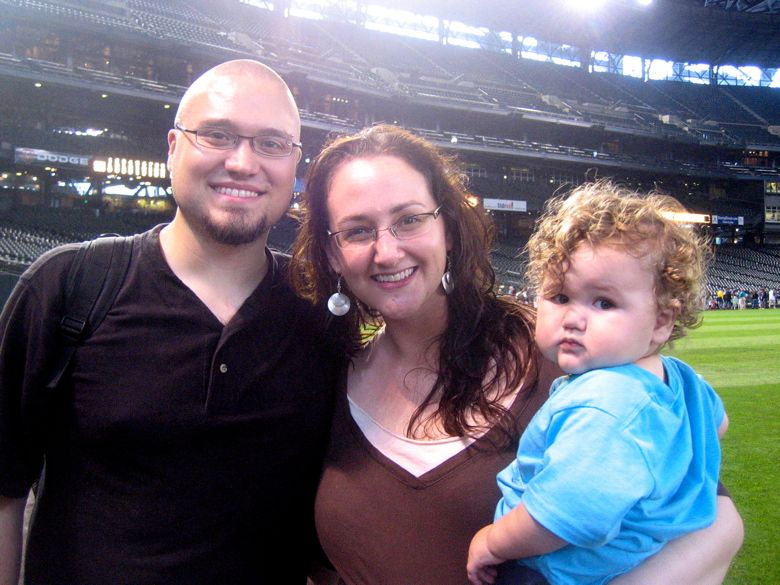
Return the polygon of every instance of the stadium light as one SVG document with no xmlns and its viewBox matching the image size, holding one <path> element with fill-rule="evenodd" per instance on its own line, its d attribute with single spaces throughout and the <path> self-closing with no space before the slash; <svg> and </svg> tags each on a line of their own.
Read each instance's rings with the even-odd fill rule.
<svg viewBox="0 0 780 585">
<path fill-rule="evenodd" d="M 606 2 L 606 0 L 568 0 L 567 4 L 569 8 L 583 12 L 594 12 L 600 9 Z"/>
<path fill-rule="evenodd" d="M 679 223 L 688 224 L 711 224 L 711 216 L 707 214 L 683 213 L 679 212 L 665 211 L 661 214 L 667 218 Z"/>
<path fill-rule="evenodd" d="M 595 12 L 601 9 L 607 4 L 608 0 L 566 0 L 566 3 L 570 9 L 582 12 Z M 653 3 L 653 0 L 635 0 L 636 5 L 644 7 L 649 6 Z"/>
</svg>

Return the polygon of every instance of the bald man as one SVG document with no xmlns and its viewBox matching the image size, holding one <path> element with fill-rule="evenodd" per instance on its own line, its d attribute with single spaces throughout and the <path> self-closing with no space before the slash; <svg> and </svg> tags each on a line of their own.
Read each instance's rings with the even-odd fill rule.
<svg viewBox="0 0 780 585">
<path fill-rule="evenodd" d="M 321 315 L 293 296 L 285 280 L 285 259 L 267 248 L 268 231 L 288 210 L 300 152 L 300 122 L 296 105 L 283 79 L 258 61 L 241 60 L 224 63 L 201 75 L 184 94 L 168 137 L 168 164 L 177 210 L 173 221 L 134 238 L 132 261 L 115 303 L 96 332 L 77 349 L 71 368 L 53 394 L 43 396 L 48 359 L 53 353 L 64 281 L 75 254 L 75 246 L 61 247 L 38 260 L 20 280 L 0 318 L 0 585 L 14 585 L 19 571 L 24 498 L 45 467 L 27 542 L 25 582 L 33 584 L 305 584 L 308 546 L 312 537 L 312 502 L 331 414 L 337 359 L 327 347 Z"/>
</svg>

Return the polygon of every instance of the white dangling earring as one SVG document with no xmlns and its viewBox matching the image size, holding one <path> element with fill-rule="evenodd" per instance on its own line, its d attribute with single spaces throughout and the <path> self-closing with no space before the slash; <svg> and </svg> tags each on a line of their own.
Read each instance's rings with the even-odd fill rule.
<svg viewBox="0 0 780 585">
<path fill-rule="evenodd" d="M 336 316 L 343 316 L 350 310 L 351 304 L 350 298 L 341 292 L 341 277 L 339 276 L 337 283 L 337 291 L 329 297 L 327 305 L 330 312 Z"/>
<path fill-rule="evenodd" d="M 455 287 L 453 278 L 450 271 L 451 265 L 451 260 L 448 254 L 446 269 L 441 279 L 441 285 L 446 295 L 451 294 Z"/>
</svg>

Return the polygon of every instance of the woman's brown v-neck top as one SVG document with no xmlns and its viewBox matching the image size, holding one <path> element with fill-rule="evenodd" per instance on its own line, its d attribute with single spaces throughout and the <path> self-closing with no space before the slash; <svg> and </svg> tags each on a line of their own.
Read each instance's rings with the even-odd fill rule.
<svg viewBox="0 0 780 585">
<path fill-rule="evenodd" d="M 516 455 L 516 444 L 507 442 L 501 430 L 494 428 L 461 452 L 417 478 L 386 457 L 367 440 L 351 416 L 345 390 L 342 386 L 333 425 L 331 441 L 316 500 L 316 524 L 321 543 L 328 557 L 345 582 L 350 585 L 467 585 L 466 564 L 468 547 L 472 537 L 480 528 L 492 522 L 496 505 L 500 495 L 496 482 L 496 474 L 510 463 Z M 537 387 L 521 391 L 510 409 L 521 433 L 546 396 L 551 376 L 545 374 Z"/>
</svg>

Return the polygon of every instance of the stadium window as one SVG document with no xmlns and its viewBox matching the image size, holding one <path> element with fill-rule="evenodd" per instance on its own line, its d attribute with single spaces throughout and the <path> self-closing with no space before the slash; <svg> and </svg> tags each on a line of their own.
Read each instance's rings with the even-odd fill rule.
<svg viewBox="0 0 780 585">
<path fill-rule="evenodd" d="M 290 16 L 310 20 L 324 20 L 324 16 L 316 11 L 311 11 L 299 8 L 290 7 L 289 10 Z"/>
<path fill-rule="evenodd" d="M 288 9 L 289 16 L 311 20 L 324 20 L 328 12 L 328 4 L 318 0 L 297 0 L 288 4 Z"/>
<path fill-rule="evenodd" d="M 513 51 L 513 44 L 514 34 L 506 31 L 502 31 L 497 33 L 501 46 L 501 50 L 511 55 Z"/>
<path fill-rule="evenodd" d="M 288 12 L 290 16 L 313 20 L 323 20 L 327 19 L 354 23 L 359 21 L 359 10 L 357 2 L 350 0 L 340 0 L 337 2 L 318 0 L 295 0 L 289 3 Z"/>
<path fill-rule="evenodd" d="M 581 183 L 581 179 L 573 174 L 567 172 L 559 171 L 553 171 L 548 177 L 548 183 L 561 186 L 564 185 L 568 185 L 575 186 Z"/>
<path fill-rule="evenodd" d="M 240 0 L 241 3 L 268 10 L 271 11 L 274 9 L 274 4 L 271 2 L 260 0 Z"/>
<path fill-rule="evenodd" d="M 604 51 L 593 51 L 591 54 L 591 62 L 589 68 L 589 72 L 620 73 L 622 66 L 622 55 L 614 54 Z"/>
<path fill-rule="evenodd" d="M 519 56 L 526 59 L 551 63 L 578 68 L 581 64 L 581 58 L 579 53 L 579 49 L 570 45 L 551 43 L 543 41 L 530 36 L 520 37 L 518 39 L 518 43 L 521 48 Z"/>
<path fill-rule="evenodd" d="M 536 38 L 528 36 L 524 37 L 519 37 L 519 45 L 521 48 L 519 56 L 526 59 L 541 61 L 547 61 L 549 58 L 537 50 L 538 42 Z"/>
<path fill-rule="evenodd" d="M 775 79 L 778 69 L 763 69 L 759 67 L 752 66 L 736 67 L 732 65 L 725 65 L 718 68 L 717 73 L 717 82 L 721 85 L 744 85 L 756 87 L 780 87 L 780 77 L 775 84 Z"/>
<path fill-rule="evenodd" d="M 727 65 L 725 66 L 720 66 L 717 71 L 717 78 L 718 84 L 725 85 L 752 86 L 760 86 L 763 73 L 759 67 L 750 66 L 742 67 Z"/>
<path fill-rule="evenodd" d="M 622 60 L 622 74 L 626 76 L 642 79 L 644 78 L 644 63 L 642 58 L 637 56 L 625 55 Z"/>
<path fill-rule="evenodd" d="M 458 46 L 477 49 L 482 47 L 484 43 L 484 39 L 489 32 L 488 28 L 471 26 L 458 21 L 448 21 L 446 20 L 442 22 L 443 28 L 446 32 L 446 37 L 443 39 L 447 45 Z"/>
<path fill-rule="evenodd" d="M 679 75 L 681 80 L 697 84 L 710 84 L 710 65 L 705 63 L 692 64 L 690 63 L 675 63 L 675 69 L 679 71 Z"/>
<path fill-rule="evenodd" d="M 486 168 L 474 163 L 469 163 L 465 165 L 465 174 L 471 178 L 487 178 L 487 172 Z"/>
<path fill-rule="evenodd" d="M 535 177 L 533 169 L 518 167 L 511 167 L 509 171 L 509 177 L 512 181 L 516 182 L 525 183 L 531 183 L 535 182 Z"/>
<path fill-rule="evenodd" d="M 433 16 L 424 15 L 404 10 L 390 9 L 382 6 L 367 5 L 365 16 L 365 28 L 371 30 L 433 41 L 439 41 L 439 19 Z"/>
<path fill-rule="evenodd" d="M 666 80 L 674 78 L 674 62 L 658 59 L 651 59 L 648 68 L 648 79 L 653 80 Z"/>
</svg>

